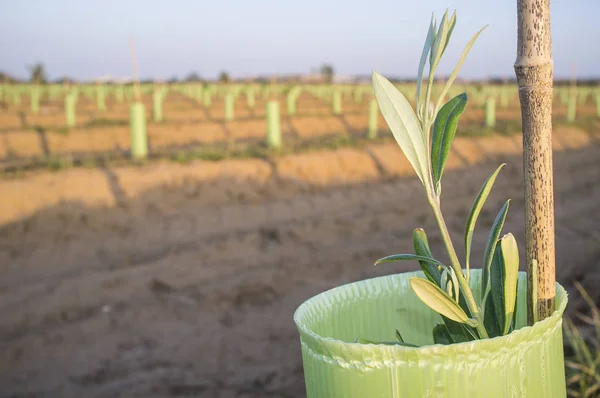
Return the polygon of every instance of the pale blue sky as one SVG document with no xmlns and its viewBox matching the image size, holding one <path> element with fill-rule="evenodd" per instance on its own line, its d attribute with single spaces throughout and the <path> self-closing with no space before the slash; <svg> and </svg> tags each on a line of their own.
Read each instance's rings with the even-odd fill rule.
<svg viewBox="0 0 600 398">
<path fill-rule="evenodd" d="M 512 76 L 516 50 L 516 0 L 269 0 L 101 0 L 2 0 L 0 6 L 0 70 L 23 77 L 28 76 L 26 66 L 38 61 L 43 62 L 51 79 L 66 75 L 79 79 L 91 79 L 106 75 L 125 77 L 130 75 L 129 37 L 135 37 L 141 77 L 146 78 L 183 77 L 195 70 L 204 78 L 214 78 L 222 70 L 227 70 L 234 78 L 249 75 L 304 73 L 324 62 L 333 64 L 338 75 L 369 74 L 373 69 L 390 76 L 414 76 L 431 13 L 440 17 L 447 7 L 457 10 L 458 24 L 439 72 L 448 73 L 470 36 L 485 24 L 490 25 L 477 42 L 461 73 L 462 77 Z M 580 77 L 600 76 L 600 25 L 597 21 L 600 10 L 600 0 L 552 0 L 552 26 L 556 77 L 569 77 L 574 65 Z"/>
</svg>

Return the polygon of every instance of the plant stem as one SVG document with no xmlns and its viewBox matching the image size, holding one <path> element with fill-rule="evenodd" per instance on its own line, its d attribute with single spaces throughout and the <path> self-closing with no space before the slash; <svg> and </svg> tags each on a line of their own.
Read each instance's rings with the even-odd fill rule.
<svg viewBox="0 0 600 398">
<path fill-rule="evenodd" d="M 482 339 L 489 337 L 481 319 L 480 313 L 471 290 L 462 272 L 461 266 L 457 256 L 444 219 L 440 209 L 439 196 L 432 197 L 428 194 L 430 203 L 437 221 L 447 250 L 450 258 L 451 265 L 454 270 L 460 287 L 464 295 L 472 315 L 477 322 L 477 331 Z"/>
</svg>

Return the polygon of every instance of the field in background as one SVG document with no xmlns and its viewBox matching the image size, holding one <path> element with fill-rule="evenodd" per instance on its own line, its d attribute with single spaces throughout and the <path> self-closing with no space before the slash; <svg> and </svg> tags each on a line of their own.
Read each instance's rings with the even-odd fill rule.
<svg viewBox="0 0 600 398">
<path fill-rule="evenodd" d="M 175 84 L 171 85 L 143 85 L 140 90 L 146 111 L 149 158 L 168 158 L 179 161 L 194 159 L 218 160 L 229 157 L 265 157 L 283 153 L 302 152 L 314 149 L 356 145 L 367 138 L 369 129 L 369 107 L 373 92 L 368 85 L 305 85 Z M 41 167 L 66 168 L 75 165 L 84 166 L 109 165 L 126 161 L 130 158 L 129 104 L 134 100 L 134 88 L 130 85 L 94 85 L 66 86 L 0 85 L 0 168 L 8 172 Z M 469 136 L 488 135 L 492 133 L 511 134 L 520 132 L 520 113 L 516 86 L 472 85 L 454 86 L 450 96 L 465 91 L 470 96 L 467 110 L 461 119 L 458 134 Z M 554 112 L 556 122 L 588 123 L 600 113 L 600 90 L 590 87 L 579 87 L 575 90 L 568 88 L 556 89 Z M 267 101 L 279 102 L 282 139 L 282 148 L 276 153 L 269 151 L 266 143 L 267 129 L 265 110 Z M 65 95 L 73 96 L 75 121 L 67 128 Z M 376 127 L 379 140 L 389 139 L 391 135 L 383 118 L 379 115 Z M 398 86 L 414 104 L 415 85 L 403 84 Z M 443 86 L 438 85 L 433 92 L 439 92 Z"/>
<path fill-rule="evenodd" d="M 153 86 L 143 87 L 151 158 L 142 164 L 129 162 L 129 100 L 133 99 L 132 87 L 102 87 L 105 110 L 99 110 L 97 86 L 78 87 L 77 125 L 66 129 L 62 85 L 42 94 L 37 112 L 32 111 L 27 86 L 22 87 L 19 105 L 4 87 L 0 115 L 0 164 L 5 173 L 0 180 L 0 386 L 11 397 L 52 396 L 200 396 L 226 398 L 304 397 L 299 338 L 291 317 L 299 304 L 313 295 L 343 283 L 418 268 L 409 263 L 372 267 L 373 260 L 388 254 L 411 251 L 412 228 L 425 228 L 434 254 L 445 250 L 419 183 L 380 115 L 377 138 L 368 137 L 368 110 L 371 93 L 368 86 L 302 86 L 292 116 L 287 111 L 290 86 L 253 86 L 254 106 L 248 106 L 248 86 L 163 86 L 163 122 L 153 122 Z M 505 228 L 524 243 L 522 157 L 518 101 L 515 87 L 491 87 L 466 86 L 470 100 L 448 161 L 442 189 L 446 221 L 461 257 L 460 239 L 471 203 L 484 180 L 501 161 L 507 163 L 480 217 L 474 240 L 473 261 L 481 258 L 488 230 L 504 200 L 513 199 Z M 554 133 L 557 261 L 557 279 L 574 293 L 571 281 L 578 280 L 599 299 L 600 235 L 600 131 L 595 90 L 578 88 L 575 121 L 568 123 L 569 91 L 556 90 Z M 266 145 L 265 105 L 267 100 L 278 100 L 281 108 L 282 147 L 275 151 Z M 235 97 L 233 120 L 225 120 L 226 93 Z M 486 116 L 490 96 L 495 100 L 495 125 L 490 127 Z M 581 305 L 573 293 L 569 311 Z M 341 109 L 334 107 L 336 91 L 340 92 Z M 400 86 L 409 96 L 414 86 Z M 211 92 L 210 105 L 206 104 L 205 90 Z"/>
</svg>

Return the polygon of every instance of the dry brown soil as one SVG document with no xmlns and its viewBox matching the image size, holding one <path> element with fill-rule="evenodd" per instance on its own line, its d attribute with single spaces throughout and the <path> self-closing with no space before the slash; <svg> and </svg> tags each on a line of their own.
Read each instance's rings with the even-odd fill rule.
<svg viewBox="0 0 600 398">
<path fill-rule="evenodd" d="M 299 338 L 291 317 L 298 305 L 313 295 L 343 283 L 417 268 L 411 263 L 372 267 L 373 260 L 388 254 L 411 251 L 411 229 L 423 226 L 428 232 L 434 253 L 443 258 L 441 241 L 421 186 L 396 146 L 380 145 L 361 150 L 349 149 L 290 156 L 269 161 L 241 160 L 216 163 L 196 162 L 186 165 L 164 162 L 139 167 L 35 173 L 13 180 L 0 180 L 0 397 L 303 397 L 304 390 Z M 568 286 L 573 279 L 581 279 L 588 288 L 600 284 L 600 171 L 598 135 L 572 129 L 555 132 L 555 173 L 557 268 L 558 280 Z M 474 259 L 481 258 L 487 230 L 504 200 L 513 198 L 505 229 L 524 242 L 523 197 L 519 138 L 458 139 L 443 180 L 443 208 L 457 247 L 471 202 L 484 180 L 501 160 L 507 163 L 481 216 L 474 243 Z"/>
</svg>

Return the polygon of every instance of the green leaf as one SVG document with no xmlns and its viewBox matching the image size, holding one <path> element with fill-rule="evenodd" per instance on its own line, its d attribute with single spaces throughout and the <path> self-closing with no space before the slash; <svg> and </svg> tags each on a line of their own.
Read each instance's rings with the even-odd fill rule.
<svg viewBox="0 0 600 398">
<path fill-rule="evenodd" d="M 438 324 L 434 327 L 433 332 L 433 336 L 434 342 L 435 344 L 439 344 L 448 345 L 453 343 L 455 341 L 453 341 L 449 332 L 445 324 Z"/>
<path fill-rule="evenodd" d="M 501 330 L 500 328 L 496 310 L 493 300 L 486 298 L 483 306 L 482 317 L 483 315 L 484 326 L 490 338 L 501 336 Z"/>
<path fill-rule="evenodd" d="M 452 142 L 455 136 L 459 118 L 466 106 L 468 96 L 464 93 L 455 97 L 446 103 L 439 111 L 434 122 L 432 137 L 431 157 L 433 176 L 433 183 L 439 196 L 439 184 L 441 180 L 443 172 L 450 150 Z"/>
<path fill-rule="evenodd" d="M 490 269 L 497 243 L 505 221 L 506 215 L 508 211 L 510 200 L 507 200 L 499 212 L 490 230 L 487 243 L 484 252 L 484 258 L 482 270 L 481 289 L 482 298 L 481 302 L 483 307 L 485 305 L 485 301 L 489 293 L 490 285 L 489 278 L 490 280 Z"/>
<path fill-rule="evenodd" d="M 440 101 L 446 94 L 456 78 L 470 50 L 478 37 L 485 28 L 487 28 L 487 25 L 474 35 L 474 36 L 468 43 L 462 53 L 457 64 L 449 78 L 448 78 L 440 96 Z M 437 107 L 435 108 L 439 108 L 439 101 Z"/>
<path fill-rule="evenodd" d="M 360 337 L 355 340 L 355 343 L 367 344 L 382 345 L 395 345 L 407 347 L 413 347 L 411 348 L 419 347 L 418 345 L 402 342 L 378 342 Z"/>
<path fill-rule="evenodd" d="M 418 72 L 416 93 L 417 109 L 419 109 L 420 105 L 420 95 L 425 64 L 433 42 L 435 38 L 435 20 L 433 14 L 432 17 L 421 56 Z M 420 118 L 422 116 L 418 110 Z"/>
<path fill-rule="evenodd" d="M 416 228 L 413 232 L 413 242 L 416 255 L 429 258 L 432 258 L 432 254 L 430 249 L 425 231 L 420 228 Z M 442 274 L 444 267 L 430 261 L 419 260 L 419 264 L 427 279 L 440 286 L 441 273 Z"/>
<path fill-rule="evenodd" d="M 380 259 L 375 262 L 375 265 L 379 265 L 380 263 L 404 260 L 411 260 L 422 261 L 438 265 L 442 267 L 446 268 L 446 266 L 440 262 L 430 257 L 423 256 L 410 254 L 394 254 L 396 255 L 391 255 Z"/>
<path fill-rule="evenodd" d="M 486 200 L 492 188 L 496 178 L 502 168 L 506 164 L 502 163 L 488 178 L 483 185 L 474 202 L 468 217 L 465 230 L 465 242 L 466 264 L 467 280 L 469 277 L 470 255 L 472 239 L 477 219 Z"/>
<path fill-rule="evenodd" d="M 509 233 L 502 237 L 497 245 L 491 272 L 491 293 L 499 326 L 503 336 L 509 333 L 514 316 L 517 292 L 519 261 L 519 256 L 517 243 L 513 235 Z"/>
<path fill-rule="evenodd" d="M 409 279 L 411 287 L 420 300 L 433 310 L 446 317 L 454 321 L 467 324 L 472 324 L 473 322 L 466 314 L 463 310 L 455 301 L 436 285 L 425 279 L 413 277 Z"/>
<path fill-rule="evenodd" d="M 373 72 L 373 86 L 378 104 L 381 111 L 396 140 L 404 154 L 413 167 L 417 175 L 425 187 L 429 189 L 429 177 L 428 154 L 426 147 L 426 137 L 416 116 L 410 104 L 402 94 L 385 78 L 376 72 Z"/>
<path fill-rule="evenodd" d="M 445 43 L 443 48 L 442 53 L 445 52 L 446 49 L 453 31 L 456 24 L 456 11 L 455 11 L 452 16 L 450 20 L 449 25 L 448 31 Z"/>
<path fill-rule="evenodd" d="M 436 68 L 441 58 L 443 51 L 443 49 L 447 43 L 447 36 L 449 28 L 448 11 L 447 9 L 443 16 L 431 51 L 430 62 L 430 71 L 434 71 Z"/>
</svg>

